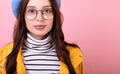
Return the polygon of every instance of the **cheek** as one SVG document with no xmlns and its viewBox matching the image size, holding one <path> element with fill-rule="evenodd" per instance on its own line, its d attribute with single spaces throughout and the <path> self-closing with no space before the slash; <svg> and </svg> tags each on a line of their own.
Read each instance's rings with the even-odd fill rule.
<svg viewBox="0 0 120 74">
<path fill-rule="evenodd" d="M 26 26 L 28 30 L 32 28 L 32 22 L 26 20 Z"/>
<path fill-rule="evenodd" d="M 53 26 L 53 21 L 50 21 L 48 24 L 48 26 L 51 30 Z"/>
<path fill-rule="evenodd" d="M 52 20 L 49 22 L 52 27 L 53 24 L 53 20 Z"/>
</svg>

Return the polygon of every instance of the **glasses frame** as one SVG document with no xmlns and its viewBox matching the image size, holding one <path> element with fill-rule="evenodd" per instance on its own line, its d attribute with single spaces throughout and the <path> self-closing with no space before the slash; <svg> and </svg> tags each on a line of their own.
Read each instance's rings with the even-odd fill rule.
<svg viewBox="0 0 120 74">
<path fill-rule="evenodd" d="M 38 14 L 39 11 L 42 15 L 42 18 L 45 20 L 49 20 L 54 18 L 54 12 L 55 11 L 51 8 L 45 8 L 41 10 L 39 10 L 33 9 L 37 12 L 34 14 L 36 16 L 32 19 L 28 18 L 27 15 L 27 10 L 26 8 L 25 15 L 28 20 L 35 20 L 37 18 Z M 44 14 L 44 10 L 46 10 L 47 9 L 51 9 L 51 12 L 53 13 L 51 13 L 53 16 L 50 17 L 52 18 L 47 18 L 49 19 L 45 18 L 46 16 Z"/>
</svg>

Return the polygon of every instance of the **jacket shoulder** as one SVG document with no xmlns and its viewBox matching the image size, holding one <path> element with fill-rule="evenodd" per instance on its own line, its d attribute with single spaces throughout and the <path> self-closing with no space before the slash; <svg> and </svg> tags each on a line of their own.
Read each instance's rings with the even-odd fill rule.
<svg viewBox="0 0 120 74">
<path fill-rule="evenodd" d="M 80 48 L 71 46 L 67 46 L 67 48 L 70 54 L 70 59 L 74 68 L 76 72 L 76 74 L 84 74 L 83 63 L 84 58 L 83 57 L 82 52 Z"/>
<path fill-rule="evenodd" d="M 70 45 L 66 46 L 66 47 L 70 53 L 70 56 L 73 56 L 78 55 L 79 57 L 83 57 L 81 49 L 77 47 L 69 46 Z"/>
<path fill-rule="evenodd" d="M 0 55 L 3 59 L 4 58 L 9 55 L 9 54 L 12 50 L 13 46 L 13 43 L 10 43 L 8 44 L 2 48 L 0 48 Z"/>
</svg>

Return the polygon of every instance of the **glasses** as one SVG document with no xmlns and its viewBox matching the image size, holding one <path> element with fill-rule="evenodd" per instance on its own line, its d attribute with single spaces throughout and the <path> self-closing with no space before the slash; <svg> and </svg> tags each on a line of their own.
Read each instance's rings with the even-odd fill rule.
<svg viewBox="0 0 120 74">
<path fill-rule="evenodd" d="M 35 10 L 37 9 L 32 8 L 28 8 L 27 10 L 26 8 L 26 12 L 25 15 L 26 13 L 26 18 L 30 20 L 35 20 L 38 15 L 38 12 L 40 11 L 42 15 L 42 18 L 46 20 L 53 19 L 53 12 L 52 8 L 45 8 L 41 10 Z"/>
</svg>

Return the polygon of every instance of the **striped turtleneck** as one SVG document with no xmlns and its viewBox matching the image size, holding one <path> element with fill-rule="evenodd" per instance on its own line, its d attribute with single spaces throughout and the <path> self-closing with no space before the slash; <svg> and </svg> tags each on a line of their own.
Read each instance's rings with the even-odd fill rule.
<svg viewBox="0 0 120 74">
<path fill-rule="evenodd" d="M 24 63 L 28 74 L 58 74 L 59 72 L 60 66 L 60 62 L 55 51 L 54 43 L 53 43 L 50 35 L 46 38 L 42 40 L 37 40 L 34 38 L 29 34 L 27 34 L 27 38 L 25 43 L 22 49 L 22 50 L 24 57 Z"/>
</svg>

